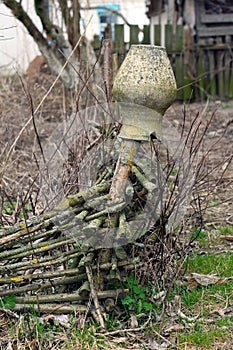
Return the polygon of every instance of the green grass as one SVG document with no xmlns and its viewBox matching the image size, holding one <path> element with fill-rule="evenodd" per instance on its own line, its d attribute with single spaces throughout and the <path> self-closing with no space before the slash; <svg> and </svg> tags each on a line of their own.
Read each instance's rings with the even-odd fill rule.
<svg viewBox="0 0 233 350">
<path fill-rule="evenodd" d="M 211 273 L 215 273 L 221 276 L 228 277 L 232 276 L 233 272 L 233 257 L 232 253 L 228 252 L 230 253 L 225 253 L 217 255 L 215 254 L 193 255 L 192 255 L 187 259 L 185 268 L 187 271 L 187 273 L 193 272 L 207 274 Z"/>
<path fill-rule="evenodd" d="M 220 240 L 220 236 L 223 235 L 233 235 L 233 225 L 226 225 L 224 226 L 219 226 L 212 228 L 209 230 L 205 230 L 198 228 L 195 230 L 194 237 L 195 237 L 199 247 L 202 248 L 207 248 L 207 250 L 210 246 L 214 246 L 213 247 L 218 244 L 221 244 L 227 247 L 228 243 L 222 240 Z"/>
<path fill-rule="evenodd" d="M 209 243 L 209 233 L 207 231 L 199 229 L 198 227 L 195 232 L 195 236 L 197 237 L 198 241 L 200 247 L 204 247 L 208 245 Z"/>
<path fill-rule="evenodd" d="M 226 254 L 214 255 L 216 254 L 198 255 L 194 255 L 189 258 L 186 263 L 186 273 L 188 274 L 193 272 L 203 274 L 215 274 L 221 277 L 233 277 L 233 255 L 230 253 L 224 253 Z M 207 287 L 203 287 L 201 286 L 193 289 L 189 289 L 188 285 L 185 291 L 184 296 L 184 301 L 186 306 L 190 306 L 196 303 L 200 303 L 205 304 L 209 306 L 216 303 L 220 302 L 221 300 L 225 303 L 228 298 L 233 301 L 233 280 L 229 280 L 222 284 L 214 284 Z"/>
<path fill-rule="evenodd" d="M 198 286 L 192 289 L 188 282 L 178 287 L 173 292 L 181 296 L 181 303 L 182 311 L 186 316 L 191 317 L 197 316 L 197 319 L 190 323 L 190 329 L 180 330 L 177 336 L 179 345 L 181 349 L 215 349 L 216 344 L 221 344 L 227 341 L 233 342 L 233 337 L 232 333 L 233 325 L 233 319 L 231 313 L 223 315 L 218 314 L 227 307 L 233 305 L 233 281 L 229 280 L 222 284 L 217 284 L 206 286 Z M 184 266 L 186 275 L 188 275 L 193 272 L 201 274 L 215 274 L 221 277 L 233 277 L 233 256 L 231 252 L 219 254 L 208 254 L 202 255 L 194 254 L 189 257 Z M 229 234 L 229 229 L 232 230 L 232 228 L 222 228 L 222 234 Z M 204 232 L 199 239 L 201 240 L 206 237 Z M 185 324 L 185 320 L 181 319 L 180 322 Z M 219 345 L 218 349 L 222 349 Z"/>
<path fill-rule="evenodd" d="M 222 235 L 233 235 L 233 225 L 225 225 L 227 226 L 219 227 L 219 230 Z"/>
<path fill-rule="evenodd" d="M 15 295 L 12 294 L 12 295 L 1 298 L 0 299 L 0 307 L 7 310 L 7 309 L 11 309 L 10 308 L 15 306 Z"/>
<path fill-rule="evenodd" d="M 195 328 L 198 328 L 194 330 L 189 333 L 185 333 L 180 336 L 179 339 L 179 343 L 182 347 L 182 345 L 186 346 L 187 349 L 189 349 L 189 345 L 193 346 L 191 345 L 199 346 L 198 349 L 211 349 L 214 344 L 219 342 L 219 341 L 223 342 L 227 340 L 228 334 L 229 333 L 225 330 L 219 329 L 214 330 L 210 329 L 204 329 L 204 327 L 200 326 Z"/>
</svg>

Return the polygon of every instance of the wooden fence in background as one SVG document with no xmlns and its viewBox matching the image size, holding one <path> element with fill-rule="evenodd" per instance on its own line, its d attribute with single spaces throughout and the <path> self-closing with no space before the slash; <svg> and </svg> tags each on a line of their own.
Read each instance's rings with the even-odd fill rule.
<svg viewBox="0 0 233 350">
<path fill-rule="evenodd" d="M 191 101 L 205 99 L 210 96 L 221 99 L 228 99 L 233 97 L 233 46 L 231 42 L 227 42 L 223 36 L 212 38 L 208 37 L 198 43 L 195 43 L 190 33 L 186 31 L 182 25 L 177 25 L 175 29 L 170 25 L 165 25 L 165 46 L 175 74 L 178 88 L 177 99 L 182 100 Z M 150 44 L 150 28 L 148 24 L 141 29 L 136 25 L 129 26 L 129 39 L 126 43 L 124 25 L 115 25 L 114 31 L 113 52 L 117 57 L 119 66 L 121 64 L 131 44 Z M 161 45 L 161 25 L 155 25 L 153 29 L 154 31 L 154 45 Z M 97 38 L 93 44 L 95 49 L 99 47 L 100 42 Z M 138 41 L 141 34 L 144 38 L 140 41 Z"/>
</svg>

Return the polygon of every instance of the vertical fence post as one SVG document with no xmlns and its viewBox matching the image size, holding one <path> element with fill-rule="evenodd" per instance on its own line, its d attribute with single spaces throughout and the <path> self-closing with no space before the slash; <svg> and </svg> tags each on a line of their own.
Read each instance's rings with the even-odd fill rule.
<svg viewBox="0 0 233 350">
<path fill-rule="evenodd" d="M 224 76 L 224 97 L 228 97 L 230 92 L 229 90 L 230 76 L 230 59 L 231 59 L 229 54 L 228 50 L 225 50 L 225 54 L 224 58 L 225 60 L 224 67 L 225 65 Z"/>
<path fill-rule="evenodd" d="M 116 24 L 115 27 L 115 35 L 114 50 L 115 50 L 113 66 L 113 77 L 114 77 L 117 71 L 117 70 L 123 61 L 125 53 L 125 48 L 124 29 L 124 24 Z"/>
<path fill-rule="evenodd" d="M 225 60 L 224 58 L 225 54 L 223 50 L 218 50 L 217 54 L 218 68 L 218 93 L 219 97 L 224 97 L 224 76 L 225 64 Z"/>
<path fill-rule="evenodd" d="M 124 25 L 122 24 L 116 24 L 115 27 L 115 39 L 114 48 L 118 53 L 123 54 L 125 50 L 124 45 Z"/>
<path fill-rule="evenodd" d="M 230 57 L 230 72 L 229 87 L 229 96 L 227 97 L 232 98 L 233 96 L 233 62 L 231 54 Z"/>
<path fill-rule="evenodd" d="M 154 25 L 154 45 L 160 46 L 161 44 L 161 25 Z"/>
<path fill-rule="evenodd" d="M 169 24 L 170 25 L 165 25 L 165 46 L 168 52 L 169 57 L 173 67 L 175 74 L 178 88 L 183 87 L 184 85 L 184 67 L 183 46 L 183 26 L 177 26 L 176 29 L 175 33 L 173 33 L 173 26 Z M 184 93 L 183 89 L 179 89 L 177 93 L 177 98 L 179 99 L 183 99 L 184 95 Z"/>
<path fill-rule="evenodd" d="M 148 25 L 144 25 L 143 28 L 143 35 L 144 35 L 143 39 L 142 44 L 150 44 L 150 26 Z"/>
<path fill-rule="evenodd" d="M 139 36 L 138 38 L 140 30 L 138 26 L 139 25 L 130 25 L 130 45 L 137 44 L 139 43 Z"/>
<path fill-rule="evenodd" d="M 184 63 L 184 85 L 183 94 L 184 100 L 190 101 L 194 99 L 195 99 L 195 94 L 196 90 L 194 85 L 192 83 L 194 79 L 193 79 L 196 75 L 197 70 L 196 67 L 194 43 L 193 35 L 192 31 L 190 27 L 186 28 L 182 27 L 183 33 L 183 37 L 180 41 L 180 50 L 183 51 L 184 59 L 183 57 Z"/>
<path fill-rule="evenodd" d="M 197 56 L 197 71 L 198 77 L 201 79 L 198 81 L 199 91 L 199 95 L 202 100 L 204 96 L 204 78 L 205 80 L 204 71 L 204 50 L 199 47 L 198 49 Z"/>
<path fill-rule="evenodd" d="M 209 48 L 208 51 L 209 71 L 210 70 L 209 78 L 210 84 L 210 93 L 212 96 L 216 96 L 217 92 L 216 87 L 216 75 L 215 58 L 215 51 L 213 49 Z"/>
</svg>

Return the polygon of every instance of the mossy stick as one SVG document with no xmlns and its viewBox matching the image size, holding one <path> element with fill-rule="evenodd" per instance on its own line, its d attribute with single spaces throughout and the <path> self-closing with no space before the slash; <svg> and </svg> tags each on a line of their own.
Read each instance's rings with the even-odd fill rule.
<svg viewBox="0 0 233 350">
<path fill-rule="evenodd" d="M 95 290 L 92 274 L 91 269 L 87 264 L 86 267 L 86 272 L 89 284 L 90 284 L 91 295 L 94 303 L 96 313 L 98 316 L 99 322 L 102 329 L 106 329 L 105 323 L 103 317 L 101 313 L 101 311 L 99 303 L 97 294 Z"/>
</svg>

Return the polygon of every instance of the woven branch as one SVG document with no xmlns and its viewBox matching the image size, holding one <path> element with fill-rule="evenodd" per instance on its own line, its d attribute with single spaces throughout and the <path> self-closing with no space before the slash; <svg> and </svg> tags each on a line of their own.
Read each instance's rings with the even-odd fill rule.
<svg viewBox="0 0 233 350">
<path fill-rule="evenodd" d="M 104 330 L 105 324 L 100 301 L 106 299 L 117 299 L 125 296 L 129 290 L 122 289 L 122 284 L 126 279 L 129 272 L 135 269 L 135 265 L 143 265 L 139 258 L 133 258 L 129 255 L 133 242 L 124 247 L 107 248 L 103 249 L 103 240 L 111 239 L 111 234 L 118 241 L 127 237 L 128 241 L 133 240 L 133 236 L 128 221 L 128 217 L 133 217 L 134 213 L 129 214 L 129 209 L 125 210 L 126 206 L 125 196 L 135 190 L 128 186 L 128 179 L 131 173 L 137 176 L 140 190 L 143 184 L 145 190 L 143 195 L 147 196 L 148 190 L 154 189 L 154 184 L 138 169 L 134 169 L 132 155 L 135 149 L 135 143 L 126 142 L 127 153 L 123 148 L 112 182 L 104 180 L 114 171 L 106 168 L 99 176 L 96 185 L 82 192 L 66 197 L 50 212 L 21 223 L 13 227 L 0 230 L 0 297 L 3 298 L 15 294 L 15 305 L 12 310 L 19 311 L 31 310 L 32 304 L 35 311 L 42 312 L 64 313 L 79 312 L 91 313 Z M 93 301 L 94 306 L 88 307 L 89 300 Z M 130 157 L 126 158 L 129 151 Z M 106 231 L 110 237 L 106 237 Z M 111 232 L 107 229 L 111 227 Z"/>
</svg>

